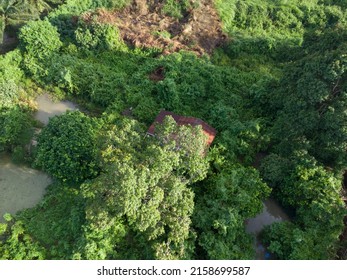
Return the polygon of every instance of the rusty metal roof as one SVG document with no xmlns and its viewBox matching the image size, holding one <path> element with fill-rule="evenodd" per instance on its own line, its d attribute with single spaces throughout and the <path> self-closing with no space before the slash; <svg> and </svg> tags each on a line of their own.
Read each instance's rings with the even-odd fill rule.
<svg viewBox="0 0 347 280">
<path fill-rule="evenodd" d="M 205 122 L 200 119 L 193 117 L 187 117 L 178 115 L 171 112 L 162 110 L 158 115 L 155 120 L 149 128 L 147 132 L 148 134 L 153 135 L 154 135 L 155 127 L 156 123 L 162 123 L 165 117 L 168 116 L 172 116 L 178 125 L 190 125 L 194 126 L 201 125 L 203 130 L 203 133 L 208 137 L 207 141 L 208 147 L 212 143 L 214 139 L 217 132 L 216 130 Z"/>
</svg>

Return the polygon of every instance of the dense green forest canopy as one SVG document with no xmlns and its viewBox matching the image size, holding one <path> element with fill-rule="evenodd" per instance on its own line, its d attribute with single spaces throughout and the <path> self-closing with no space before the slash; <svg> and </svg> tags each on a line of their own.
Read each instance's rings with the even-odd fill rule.
<svg viewBox="0 0 347 280">
<path fill-rule="evenodd" d="M 291 213 L 291 220 L 266 227 L 260 236 L 274 259 L 326 259 L 347 258 L 346 204 L 344 196 L 343 175 L 347 167 L 347 6 L 344 0 L 265 0 L 184 0 L 178 1 L 112 0 L 52 1 L 0 0 L 0 36 L 11 27 L 17 35 L 19 43 L 16 49 L 0 57 L 0 150 L 11 154 L 15 161 L 30 164 L 48 173 L 55 180 L 38 206 L 13 215 L 5 215 L 6 222 L 0 225 L 0 259 L 255 259 L 254 237 L 246 232 L 245 221 L 261 212 L 264 200 L 271 195 Z M 33 118 L 35 97 L 45 91 L 56 98 L 74 100 L 84 109 L 54 117 L 45 128 Z M 173 28 L 158 28 L 137 44 L 124 35 L 123 29 L 127 22 L 117 22 L 115 16 L 122 11 L 137 18 L 158 17 L 172 24 Z M 207 152 L 201 127 L 178 126 L 171 117 L 156 127 L 155 137 L 150 137 L 145 133 L 161 109 L 202 119 L 217 130 L 216 138 Z M 204 10 L 214 10 L 219 19 L 214 23 L 221 28 L 203 42 L 197 42 L 194 33 Z M 36 148 L 27 149 L 35 129 L 41 128 Z M 203 48 L 207 43 L 215 48 Z M 175 52 L 174 44 L 181 47 Z"/>
</svg>

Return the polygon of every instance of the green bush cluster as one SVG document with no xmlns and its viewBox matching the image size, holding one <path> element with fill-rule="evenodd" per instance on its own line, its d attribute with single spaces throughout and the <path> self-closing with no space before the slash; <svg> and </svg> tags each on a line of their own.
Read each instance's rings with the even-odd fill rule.
<svg viewBox="0 0 347 280">
<path fill-rule="evenodd" d="M 41 132 L 38 139 L 37 153 L 35 159 L 35 165 L 52 175 L 52 176 L 65 182 L 74 183 L 81 182 L 89 178 L 93 178 L 98 174 L 97 151 L 97 136 L 99 125 L 97 121 L 85 115 L 79 111 L 73 111 L 60 116 L 53 117 L 45 128 Z"/>
<path fill-rule="evenodd" d="M 345 206 L 340 196 L 341 186 L 341 178 L 337 178 L 330 172 L 326 170 L 313 159 L 304 154 L 299 154 L 290 160 L 282 159 L 275 155 L 270 156 L 263 162 L 263 170 L 264 178 L 275 191 L 279 200 L 284 204 L 297 210 L 294 222 L 278 223 L 274 224 L 268 227 L 263 234 L 263 240 L 268 246 L 268 250 L 276 255 L 279 259 L 327 259 L 334 258 L 337 246 L 338 238 L 343 229 L 343 218 L 347 213 Z"/>
<path fill-rule="evenodd" d="M 197 8 L 199 5 L 199 0 L 177 0 L 179 1 L 171 0 L 163 0 L 163 5 L 161 11 L 165 14 L 169 16 L 174 17 L 180 19 L 185 16 L 188 12 L 194 8 Z"/>
<path fill-rule="evenodd" d="M 86 23 L 81 21 L 79 25 L 74 34 L 75 38 L 76 44 L 83 49 L 103 51 L 108 50 L 121 50 L 127 48 L 120 37 L 119 31 L 116 26 L 107 24 L 101 24 L 96 22 Z"/>
</svg>

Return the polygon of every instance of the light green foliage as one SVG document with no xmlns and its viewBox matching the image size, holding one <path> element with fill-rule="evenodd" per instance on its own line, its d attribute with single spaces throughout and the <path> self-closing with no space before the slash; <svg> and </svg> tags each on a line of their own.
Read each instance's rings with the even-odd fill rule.
<svg viewBox="0 0 347 280">
<path fill-rule="evenodd" d="M 341 188 L 340 182 L 329 173 L 320 166 L 316 166 L 315 162 L 308 160 L 303 160 L 302 163 L 300 160 L 296 162 L 295 168 L 287 179 L 285 184 L 282 188 L 283 201 L 285 198 L 288 204 L 297 208 L 301 206 L 308 206 L 316 200 L 319 199 L 331 199 L 335 201 L 339 199 L 339 192 Z"/>
<path fill-rule="evenodd" d="M 246 0 L 248 1 L 234 0 L 229 1 L 221 0 L 217 0 L 216 5 L 224 25 L 224 29 L 231 34 L 239 34 L 257 36 L 265 35 L 272 37 L 292 39 L 299 38 L 304 34 L 305 28 L 324 28 L 335 24 L 339 21 L 344 21 L 344 10 L 337 6 L 329 7 L 310 0 L 302 1 L 297 0 L 293 1 L 277 1 L 267 0 L 263 1 L 255 0 Z"/>
<path fill-rule="evenodd" d="M 94 0 L 92 1 L 93 5 L 93 8 L 98 8 L 102 7 L 110 9 L 119 9 L 124 7 L 130 4 L 131 2 L 131 0 Z"/>
<path fill-rule="evenodd" d="M 92 178 L 96 176 L 98 172 L 98 167 L 96 159 L 97 155 L 97 134 L 100 126 L 96 120 L 85 115 L 78 110 L 73 112 L 69 112 L 63 115 L 54 117 L 50 120 L 49 124 L 44 128 L 39 136 L 35 164 L 53 176 L 61 180 L 71 182 L 80 182 L 88 178 Z"/>
<path fill-rule="evenodd" d="M 20 43 L 21 47 L 26 54 L 27 55 L 35 58 L 41 60 L 45 59 L 50 56 L 53 52 L 58 51 L 62 44 L 59 38 L 59 35 L 56 28 L 52 26 L 48 20 L 40 20 L 36 21 L 31 21 L 21 28 L 19 35 Z"/>
<path fill-rule="evenodd" d="M 125 7 L 132 2 L 129 0 L 67 0 L 56 9 L 52 11 L 49 15 L 50 20 L 55 19 L 63 15 L 67 15 L 71 16 L 75 15 L 79 15 L 84 12 L 90 10 L 99 8 L 118 9 Z"/>
<path fill-rule="evenodd" d="M 27 232 L 24 223 L 21 221 L 12 220 L 12 218 L 8 216 L 7 218 L 9 221 L 5 224 L 0 224 L 0 259 L 5 260 L 41 260 L 45 258 L 45 249 L 36 242 Z"/>
<path fill-rule="evenodd" d="M 161 11 L 165 14 L 169 16 L 174 17 L 180 19 L 185 16 L 186 13 L 190 10 L 197 7 L 199 4 L 199 0 L 177 0 L 179 1 L 171 0 L 164 0 L 163 6 Z"/>
<path fill-rule="evenodd" d="M 0 44 L 4 43 L 3 42 L 3 39 L 5 27 L 5 20 L 4 16 L 1 16 L 0 19 Z"/>
<path fill-rule="evenodd" d="M 216 4 L 225 31 L 232 39 L 214 53 L 212 60 L 208 56 L 198 57 L 188 52 L 160 55 L 161 50 L 129 48 L 120 40 L 118 30 L 112 26 L 78 20 L 78 16 L 87 11 L 92 14 L 95 8 L 121 8 L 131 1 L 93 0 L 69 0 L 47 15 L 49 21 L 30 22 L 20 35 L 23 60 L 18 50 L 0 58 L 0 93 L 4 116 L 12 110 L 13 118 L 5 125 L 8 134 L 0 138 L 18 157 L 22 152 L 21 147 L 12 147 L 20 130 L 17 120 L 21 120 L 17 101 L 23 99 L 23 67 L 34 81 L 60 94 L 72 95 L 94 110 L 89 113 L 102 115 L 102 128 L 95 119 L 79 113 L 71 113 L 53 120 L 43 131 L 39 140 L 37 164 L 59 179 L 73 182 L 58 185 L 33 212 L 26 211 L 20 220 L 33 240 L 48 248 L 45 258 L 102 259 L 246 259 L 253 258 L 252 238 L 245 233 L 244 221 L 261 211 L 261 200 L 268 196 L 269 189 L 251 165 L 258 166 L 260 155 L 269 154 L 262 162 L 260 170 L 261 176 L 281 203 L 292 208 L 293 221 L 270 226 L 263 234 L 271 252 L 280 259 L 333 259 L 345 212 L 340 196 L 341 171 L 346 168 L 346 3 L 336 0 L 304 1 L 218 0 Z M 145 137 L 145 131 L 162 108 L 182 115 L 198 117 L 217 129 L 217 134 L 209 154 L 205 149 L 200 128 L 178 127 L 170 120 L 156 131 L 156 137 Z M 161 12 L 185 20 L 198 1 L 159 1 Z M 167 36 L 165 29 L 156 35 Z M 42 6 L 41 1 L 32 1 Z"/>
<path fill-rule="evenodd" d="M 75 38 L 77 45 L 84 49 L 95 50 L 100 50 L 98 51 L 107 50 L 125 50 L 126 47 L 120 36 L 118 28 L 116 26 L 108 24 L 103 24 L 96 22 L 86 23 L 80 20 L 79 26 L 75 32 Z"/>
<path fill-rule="evenodd" d="M 11 52 L 4 55 L 0 57 L 0 82 L 6 84 L 7 82 L 12 83 L 16 83 L 18 87 L 24 75 L 24 73 L 20 66 L 22 59 L 22 58 L 21 54 L 19 50 L 15 50 Z"/>
<path fill-rule="evenodd" d="M 4 81 L 0 82 L 0 110 L 3 106 L 4 107 L 8 108 L 13 106 L 16 102 L 18 99 L 18 87 L 14 81 L 12 80 L 8 80 L 10 81 Z"/>
<path fill-rule="evenodd" d="M 30 123 L 28 113 L 23 111 L 20 107 L 16 106 L 8 109 L 0 109 L 0 150 L 6 149 L 6 148 L 10 150 L 14 148 L 14 146 L 23 145 L 28 142 L 31 134 L 30 127 Z"/>
<path fill-rule="evenodd" d="M 20 52 L 17 50 L 0 57 L 0 150 L 8 150 L 13 151 L 18 144 L 22 146 L 28 143 L 31 133 L 30 126 L 31 126 L 29 110 L 24 104 L 18 105 L 20 99 L 25 93 L 22 86 L 22 81 L 24 74 L 22 70 L 19 67 L 21 60 Z M 21 147 L 16 147 L 17 151 L 23 148 Z"/>
<path fill-rule="evenodd" d="M 329 6 L 318 1 L 301 1 L 297 0 L 293 1 L 251 0 L 216 0 L 216 7 L 222 21 L 224 31 L 230 35 L 233 39 L 231 45 L 227 47 L 233 56 L 240 56 L 236 63 L 244 67 L 250 67 L 258 69 L 267 65 L 263 63 L 265 58 L 267 63 L 272 58 L 281 59 L 266 67 L 271 70 L 281 66 L 279 63 L 283 58 L 291 60 L 287 58 L 296 51 L 292 49 L 302 44 L 304 36 L 308 31 L 320 29 L 333 28 L 339 26 L 346 26 L 347 20 L 347 12 L 345 8 L 337 5 Z"/>
<path fill-rule="evenodd" d="M 165 256 L 176 259 L 185 257 L 185 251 L 184 244 L 189 235 L 190 223 L 190 216 L 193 210 L 193 192 L 188 188 L 187 184 L 203 179 L 208 168 L 207 158 L 204 158 L 205 138 L 200 129 L 181 126 L 177 126 L 171 117 L 162 126 L 158 126 L 155 137 L 147 138 L 134 121 L 125 120 L 117 127 L 113 127 L 107 134 L 103 156 L 105 160 L 105 172 L 92 182 L 86 185 L 84 191 L 86 196 L 91 198 L 89 207 L 94 211 L 93 217 L 97 217 L 103 213 L 110 216 L 111 221 L 113 215 L 120 217 L 125 217 L 130 227 L 134 230 L 144 234 L 148 242 L 157 250 L 154 257 L 161 258 Z"/>
<path fill-rule="evenodd" d="M 118 252 L 119 244 L 123 239 L 126 233 L 126 227 L 122 219 L 117 216 L 110 215 L 107 211 L 99 210 L 103 208 L 103 205 L 88 205 L 88 201 L 85 212 L 86 223 L 83 226 L 83 232 L 80 237 L 73 255 L 73 259 L 85 259 L 94 260 L 98 259 L 102 260 L 107 259 L 115 259 L 120 258 Z M 81 185 L 83 189 L 85 186 Z"/>
</svg>

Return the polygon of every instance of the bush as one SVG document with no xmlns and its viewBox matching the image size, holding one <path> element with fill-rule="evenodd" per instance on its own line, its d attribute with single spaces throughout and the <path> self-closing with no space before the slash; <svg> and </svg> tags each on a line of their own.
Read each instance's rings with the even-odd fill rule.
<svg viewBox="0 0 347 280">
<path fill-rule="evenodd" d="M 61 180 L 69 182 L 80 182 L 88 178 L 92 178 L 96 176 L 98 172 L 96 140 L 97 142 L 97 134 L 99 127 L 97 121 L 89 117 L 78 111 L 70 112 L 63 115 L 52 118 L 49 123 L 42 131 L 38 139 L 37 153 L 35 161 L 36 166 L 40 167 L 53 176 Z"/>
<path fill-rule="evenodd" d="M 42 60 L 50 56 L 54 52 L 58 51 L 62 45 L 62 42 L 60 41 L 59 34 L 56 27 L 52 26 L 52 24 L 47 20 L 41 20 L 37 21 L 32 21 L 30 22 L 20 29 L 19 37 L 20 41 L 20 46 L 23 51 L 28 55 L 36 58 Z"/>
<path fill-rule="evenodd" d="M 199 1 L 197 0 L 193 1 L 189 0 L 178 0 L 180 1 L 174 0 L 165 0 L 162 8 L 162 12 L 165 14 L 179 19 L 185 16 L 185 15 L 190 9 L 195 8 L 199 5 Z"/>
<path fill-rule="evenodd" d="M 18 87 L 14 81 L 12 80 L 6 81 L 6 82 L 0 80 L 0 109 L 3 107 L 9 107 L 13 106 L 18 97 L 17 95 L 18 93 Z"/>
<path fill-rule="evenodd" d="M 101 24 L 96 22 L 88 23 L 81 21 L 79 24 L 79 26 L 75 32 L 75 39 L 78 45 L 84 49 L 97 50 L 121 50 L 125 48 L 125 45 L 120 36 L 118 28 L 116 26 L 108 24 Z"/>
<path fill-rule="evenodd" d="M 9 109 L 0 110 L 0 148 L 11 148 L 18 145 L 22 145 L 28 142 L 30 138 L 30 123 L 28 113 L 22 111 L 20 107 L 16 106 Z"/>
<path fill-rule="evenodd" d="M 25 149 L 21 146 L 17 146 L 13 149 L 12 156 L 12 161 L 15 163 L 19 164 L 24 162 L 26 158 L 26 153 Z"/>
</svg>

